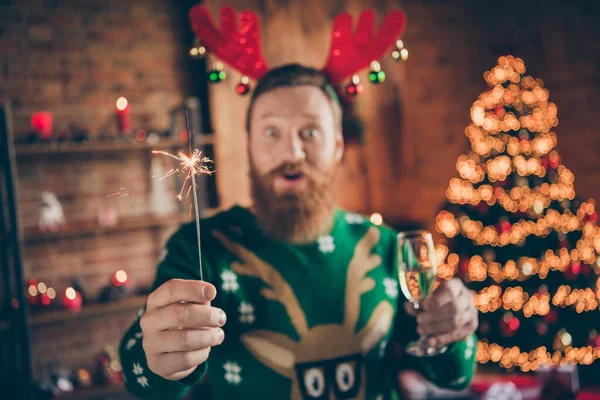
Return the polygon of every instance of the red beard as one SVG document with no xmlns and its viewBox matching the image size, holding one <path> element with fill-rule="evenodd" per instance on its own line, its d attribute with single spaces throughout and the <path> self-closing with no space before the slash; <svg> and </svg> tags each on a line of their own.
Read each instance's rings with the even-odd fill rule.
<svg viewBox="0 0 600 400">
<path fill-rule="evenodd" d="M 271 237 L 278 240 L 297 242 L 308 242 L 331 229 L 333 222 L 333 213 L 335 206 L 332 190 L 335 177 L 335 168 L 323 172 L 305 162 L 284 164 L 267 174 L 260 176 L 257 171 L 252 161 L 250 173 L 254 206 L 259 226 Z M 275 177 L 289 171 L 300 172 L 306 179 L 306 185 L 294 189 L 281 194 L 275 193 L 273 181 Z"/>
</svg>

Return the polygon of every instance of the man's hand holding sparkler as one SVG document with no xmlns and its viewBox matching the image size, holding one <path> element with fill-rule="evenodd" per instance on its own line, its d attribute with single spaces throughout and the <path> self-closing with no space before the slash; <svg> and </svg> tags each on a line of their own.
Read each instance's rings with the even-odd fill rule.
<svg viewBox="0 0 600 400">
<path fill-rule="evenodd" d="M 221 344 L 224 338 L 224 333 L 221 327 L 226 323 L 226 316 L 223 310 L 210 306 L 210 302 L 216 297 L 216 288 L 205 281 L 173 279 L 163 284 L 148 296 L 146 310 L 140 321 L 143 334 L 143 347 L 146 355 L 148 367 L 156 374 L 168 380 L 180 380 L 191 374 L 198 366 L 207 360 L 211 347 Z"/>
</svg>

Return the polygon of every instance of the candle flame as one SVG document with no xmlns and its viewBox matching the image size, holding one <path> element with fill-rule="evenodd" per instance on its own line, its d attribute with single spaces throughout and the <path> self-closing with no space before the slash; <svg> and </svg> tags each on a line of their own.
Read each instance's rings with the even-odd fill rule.
<svg viewBox="0 0 600 400">
<path fill-rule="evenodd" d="M 119 97 L 116 103 L 116 106 L 118 110 L 122 111 L 126 109 L 128 105 L 128 102 L 126 98 L 124 97 Z"/>
<path fill-rule="evenodd" d="M 127 274 L 125 271 L 121 270 L 120 270 L 116 272 L 115 276 L 117 281 L 121 283 L 125 283 L 127 280 Z"/>
<path fill-rule="evenodd" d="M 70 287 L 68 287 L 65 292 L 66 297 L 70 300 L 74 300 L 76 297 L 76 292 L 74 288 Z"/>
</svg>

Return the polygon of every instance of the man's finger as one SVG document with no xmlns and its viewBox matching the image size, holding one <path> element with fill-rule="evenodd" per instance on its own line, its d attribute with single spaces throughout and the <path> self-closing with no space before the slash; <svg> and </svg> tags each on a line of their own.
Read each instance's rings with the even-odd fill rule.
<svg viewBox="0 0 600 400">
<path fill-rule="evenodd" d="M 157 366 L 149 366 L 152 371 L 162 376 L 166 376 L 173 375 L 179 372 L 189 370 L 201 364 L 207 360 L 211 348 L 206 348 L 199 350 L 186 352 L 166 353 L 157 356 Z M 156 371 L 157 368 L 160 371 Z"/>
<path fill-rule="evenodd" d="M 152 339 L 143 343 L 144 349 L 149 352 L 162 353 L 184 352 L 204 349 L 210 347 L 216 346 L 222 343 L 224 339 L 224 331 L 220 328 L 209 328 L 207 329 L 189 329 L 162 331 L 152 336 Z"/>
<path fill-rule="evenodd" d="M 433 292 L 432 296 L 423 301 L 422 305 L 425 310 L 433 310 L 442 307 L 447 304 L 451 302 L 458 297 L 465 286 L 459 279 L 450 279 L 452 280 L 442 282 L 437 289 Z"/>
<path fill-rule="evenodd" d="M 452 302 L 446 304 L 440 308 L 433 311 L 425 311 L 417 315 L 417 320 L 419 324 L 430 324 L 452 319 L 454 315 L 465 312 L 469 312 L 473 306 L 473 301 L 471 296 L 464 292 Z"/>
<path fill-rule="evenodd" d="M 454 331 L 461 328 L 468 323 L 469 323 L 472 318 L 472 312 L 465 310 L 465 312 L 458 313 L 453 315 L 448 315 L 446 319 L 435 323 L 419 324 L 417 330 L 420 335 L 429 336 L 434 336 Z"/>
<path fill-rule="evenodd" d="M 226 316 L 223 310 L 211 306 L 192 303 L 178 303 L 153 310 L 146 314 L 141 322 L 143 331 L 148 328 L 158 331 L 181 328 L 193 328 L 220 327 L 224 325 L 226 321 Z"/>
<path fill-rule="evenodd" d="M 430 346 L 440 346 L 459 341 L 463 340 L 476 331 L 478 327 L 478 313 L 477 309 L 473 307 L 473 308 L 468 314 L 471 318 L 468 318 L 466 323 L 459 328 L 452 330 L 452 331 L 440 334 L 435 334 L 428 338 L 428 342 Z"/>
<path fill-rule="evenodd" d="M 160 308 L 172 304 L 183 302 L 201 303 L 208 302 L 214 299 L 216 295 L 216 288 L 211 284 L 203 281 L 195 280 L 172 279 L 166 282 L 148 296 L 147 305 L 147 309 Z"/>
<path fill-rule="evenodd" d="M 452 332 L 445 333 L 440 335 L 432 336 L 427 339 L 427 345 L 431 347 L 439 347 L 460 341 L 464 339 L 469 336 L 470 332 L 465 328 L 459 329 Z"/>
</svg>

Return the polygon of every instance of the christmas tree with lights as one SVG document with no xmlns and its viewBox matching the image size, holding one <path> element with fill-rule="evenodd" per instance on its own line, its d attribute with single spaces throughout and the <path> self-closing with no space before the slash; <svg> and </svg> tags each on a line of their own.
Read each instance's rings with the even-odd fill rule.
<svg viewBox="0 0 600 400">
<path fill-rule="evenodd" d="M 558 125 L 557 106 L 549 101 L 549 93 L 542 81 L 527 75 L 525 65 L 521 59 L 509 56 L 499 58 L 498 65 L 484 74 L 489 89 L 481 94 L 471 109 L 471 124 L 464 130 L 472 145 L 469 153 L 459 157 L 456 166 L 459 176 L 451 180 L 446 192 L 448 204 L 436 217 L 436 229 L 446 237 L 436 248 L 440 261 L 439 276 L 446 279 L 459 275 L 475 293 L 475 301 L 480 313 L 479 341 L 477 355 L 479 363 L 494 363 L 508 370 L 534 371 L 543 366 L 558 366 L 567 364 L 590 365 L 600 357 L 600 318 L 598 314 L 600 295 L 600 230 L 593 200 L 581 202 L 576 199 L 573 173 L 563 165 L 556 150 L 557 136 L 552 130 Z"/>
</svg>

